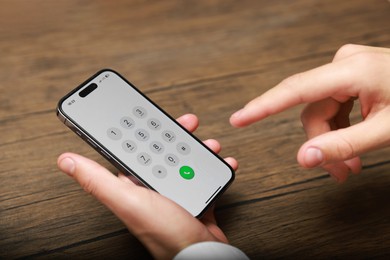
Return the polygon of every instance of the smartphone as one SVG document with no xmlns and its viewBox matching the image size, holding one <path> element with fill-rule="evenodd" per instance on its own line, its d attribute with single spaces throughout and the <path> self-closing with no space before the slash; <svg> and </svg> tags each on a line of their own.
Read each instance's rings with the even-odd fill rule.
<svg viewBox="0 0 390 260">
<path fill-rule="evenodd" d="M 227 188 L 234 181 L 234 171 L 225 161 L 207 147 L 203 143 L 174 120 L 169 114 L 164 111 L 131 83 L 118 73 L 110 69 L 104 69 L 94 75 L 61 99 L 58 104 L 57 111 L 58 118 L 67 126 L 113 164 L 117 169 L 125 174 L 134 176 L 147 187 L 174 201 L 196 217 L 200 217 L 206 210 Z"/>
</svg>

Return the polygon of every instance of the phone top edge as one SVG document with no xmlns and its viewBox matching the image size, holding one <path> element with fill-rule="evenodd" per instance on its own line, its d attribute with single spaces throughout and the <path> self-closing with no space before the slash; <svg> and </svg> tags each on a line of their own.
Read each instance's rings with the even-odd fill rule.
<svg viewBox="0 0 390 260">
<path fill-rule="evenodd" d="M 65 100 L 83 87 L 89 82 L 95 78 L 96 78 L 96 76 L 103 73 L 104 72 L 108 71 L 116 74 L 120 76 L 120 74 L 114 70 L 109 68 L 105 68 L 98 71 L 91 76 L 80 84 L 75 88 L 74 88 L 59 100 L 57 104 L 57 117 L 59 112 L 63 115 L 65 114 L 65 113 L 62 108 L 62 105 L 64 101 Z M 121 77 L 123 78 L 122 75 Z"/>
</svg>

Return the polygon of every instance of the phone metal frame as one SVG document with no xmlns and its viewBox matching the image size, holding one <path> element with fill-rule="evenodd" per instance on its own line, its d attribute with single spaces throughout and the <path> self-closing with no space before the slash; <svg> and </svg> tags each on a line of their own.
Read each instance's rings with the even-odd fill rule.
<svg viewBox="0 0 390 260">
<path fill-rule="evenodd" d="M 110 72 L 115 74 L 118 76 L 147 100 L 178 126 L 182 129 L 215 156 L 230 169 L 231 177 L 225 186 L 216 191 L 205 203 L 209 202 L 204 209 L 195 217 L 200 218 L 212 204 L 213 205 L 217 198 L 221 196 L 233 182 L 235 178 L 235 172 L 231 166 L 217 154 L 208 147 L 194 135 L 181 125 L 171 116 L 124 77 L 114 70 L 108 68 L 100 70 L 86 80 L 66 95 L 60 99 L 57 105 L 56 113 L 58 118 L 62 122 L 75 133 L 95 150 L 112 164 L 120 171 L 127 175 L 127 176 L 132 175 L 141 183 L 148 188 L 157 192 L 153 187 L 146 182 L 126 165 L 123 163 L 112 153 L 85 130 L 70 118 L 62 109 L 63 102 L 69 97 L 77 92 L 84 87 L 99 75 L 105 72 Z"/>
</svg>

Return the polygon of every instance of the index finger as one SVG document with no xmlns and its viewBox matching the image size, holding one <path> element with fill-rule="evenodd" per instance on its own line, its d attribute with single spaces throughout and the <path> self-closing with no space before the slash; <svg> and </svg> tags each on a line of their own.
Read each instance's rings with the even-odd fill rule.
<svg viewBox="0 0 390 260">
<path fill-rule="evenodd" d="M 327 64 L 305 72 L 296 74 L 284 80 L 276 86 L 248 103 L 244 108 L 232 115 L 230 121 L 233 126 L 240 127 L 245 126 L 265 118 L 269 116 L 283 111 L 298 104 L 314 102 L 330 97 L 332 97 L 341 102 L 345 102 L 351 97 L 357 96 L 357 92 L 353 87 L 358 79 L 353 73 L 349 59 Z"/>
</svg>

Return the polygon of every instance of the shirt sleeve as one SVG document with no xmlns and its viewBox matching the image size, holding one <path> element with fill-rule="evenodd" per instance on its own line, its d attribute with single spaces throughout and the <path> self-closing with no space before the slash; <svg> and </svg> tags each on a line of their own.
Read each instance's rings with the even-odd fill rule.
<svg viewBox="0 0 390 260">
<path fill-rule="evenodd" d="M 230 260 L 228 259 L 248 260 L 249 258 L 239 249 L 230 245 L 223 243 L 218 242 L 214 242 L 208 241 L 210 242 L 202 242 L 191 245 L 179 252 L 174 258 L 174 260 L 202 259 L 223 259 Z"/>
</svg>

